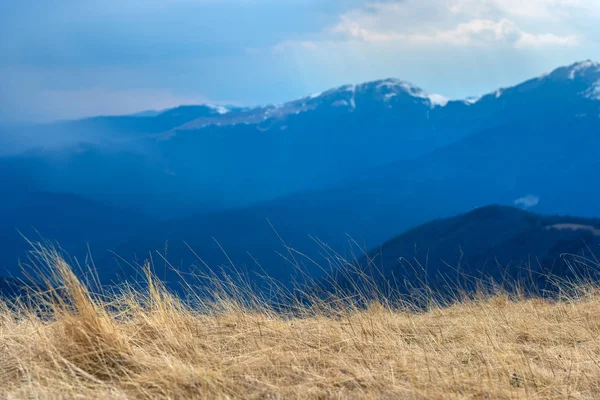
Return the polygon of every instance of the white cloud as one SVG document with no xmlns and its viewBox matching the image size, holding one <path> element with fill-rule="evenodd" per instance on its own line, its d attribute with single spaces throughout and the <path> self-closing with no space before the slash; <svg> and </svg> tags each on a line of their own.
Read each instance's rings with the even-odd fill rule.
<svg viewBox="0 0 600 400">
<path fill-rule="evenodd" d="M 575 47 L 587 40 L 593 40 L 594 32 L 589 31 L 590 24 L 581 24 L 581 20 L 594 21 L 600 17 L 600 1 L 596 0 L 397 0 L 393 1 L 373 1 L 340 15 L 337 23 L 323 30 L 316 41 L 289 40 L 276 45 L 271 49 L 279 53 L 291 50 L 303 50 L 350 41 L 363 43 L 397 45 L 404 47 L 408 44 L 436 46 L 484 46 L 497 45 L 517 49 L 563 47 Z"/>
<path fill-rule="evenodd" d="M 515 46 L 520 48 L 529 47 L 559 46 L 575 46 L 579 45 L 581 41 L 580 37 L 574 35 L 560 36 L 552 34 L 539 34 L 537 35 L 523 32 L 521 37 L 515 44 Z"/>
<path fill-rule="evenodd" d="M 401 2 L 371 3 L 362 8 L 349 11 L 340 17 L 339 23 L 327 30 L 339 40 L 355 40 L 374 43 L 396 42 L 422 44 L 467 46 L 472 45 L 488 45 L 492 44 L 507 45 L 517 48 L 552 46 L 574 46 L 579 44 L 581 39 L 579 34 L 574 33 L 563 27 L 553 28 L 554 25 L 548 23 L 547 18 L 557 18 L 570 9 L 592 10 L 600 15 L 600 11 L 587 0 L 531 0 L 526 2 L 513 0 L 439 0 L 424 2 L 413 0 L 406 0 Z M 584 7 L 587 3 L 591 7 Z"/>
<path fill-rule="evenodd" d="M 575 13 L 579 12 L 592 13 L 598 15 L 600 12 L 600 3 L 596 0 L 487 0 L 449 0 L 450 10 L 454 13 L 458 13 L 476 16 L 495 14 L 516 17 L 543 19 L 569 18 Z"/>
<path fill-rule="evenodd" d="M 562 36 L 550 33 L 537 34 L 523 31 L 513 22 L 507 19 L 497 21 L 486 19 L 475 19 L 459 24 L 452 29 L 433 29 L 419 33 L 405 33 L 393 30 L 384 31 L 372 30 L 361 25 L 359 21 L 351 20 L 346 17 L 342 17 L 342 21 L 330 30 L 335 33 L 344 35 L 348 38 L 369 42 L 408 42 L 418 44 L 443 44 L 463 46 L 472 45 L 507 44 L 517 48 L 547 46 L 573 46 L 579 44 L 579 38 L 575 35 L 568 35 Z"/>
</svg>

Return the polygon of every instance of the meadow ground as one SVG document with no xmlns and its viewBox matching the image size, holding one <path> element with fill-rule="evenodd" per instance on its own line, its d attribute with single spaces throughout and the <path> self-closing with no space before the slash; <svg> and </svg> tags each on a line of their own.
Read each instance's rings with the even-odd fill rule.
<svg viewBox="0 0 600 400">
<path fill-rule="evenodd" d="M 423 311 L 401 305 L 375 301 L 363 307 L 348 301 L 320 301 L 279 312 L 256 301 L 217 291 L 208 300 L 197 299 L 193 307 L 169 294 L 149 273 L 148 290 L 122 289 L 110 295 L 95 294 L 72 273 L 70 266 L 56 254 L 48 253 L 45 258 L 52 270 L 46 273 L 46 282 L 57 290 L 41 290 L 17 301 L 0 303 L 0 398 L 116 398 L 363 399 L 524 399 L 600 398 L 600 293 L 593 284 L 571 289 L 568 294 L 553 300 L 497 293 L 472 297 L 444 305 L 431 304 Z"/>
</svg>

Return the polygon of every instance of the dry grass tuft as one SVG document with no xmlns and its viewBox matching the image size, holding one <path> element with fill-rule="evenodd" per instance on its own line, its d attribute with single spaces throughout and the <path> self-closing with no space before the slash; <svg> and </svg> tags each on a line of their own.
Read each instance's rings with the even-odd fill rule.
<svg viewBox="0 0 600 400">
<path fill-rule="evenodd" d="M 257 302 L 242 302 L 222 294 L 214 294 L 213 299 L 190 306 L 168 293 L 147 269 L 148 290 L 125 289 L 109 296 L 93 295 L 56 253 L 46 253 L 44 258 L 52 268 L 44 281 L 55 289 L 15 303 L 0 303 L 0 398 L 251 398 L 316 398 L 408 398 L 425 399 L 600 398 L 600 298 L 596 289 L 588 286 L 583 295 L 555 300 L 517 298 L 504 294 L 477 298 L 421 312 L 374 303 L 367 307 L 354 307 L 343 302 L 301 307 L 289 312 L 276 311 Z"/>
</svg>

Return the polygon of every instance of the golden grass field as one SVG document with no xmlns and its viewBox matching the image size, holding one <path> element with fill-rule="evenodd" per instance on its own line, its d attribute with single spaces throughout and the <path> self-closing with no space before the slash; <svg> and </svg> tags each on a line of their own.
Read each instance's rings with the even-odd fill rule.
<svg viewBox="0 0 600 400">
<path fill-rule="evenodd" d="M 191 308 L 167 292 L 148 272 L 150 290 L 125 289 L 109 296 L 93 295 L 58 255 L 49 252 L 44 256 L 51 268 L 45 280 L 60 283 L 58 296 L 51 291 L 0 306 L 0 399 L 50 398 L 297 399 L 568 399 L 600 399 L 600 295 L 592 285 L 569 291 L 574 294 L 554 301 L 501 294 L 483 295 L 422 311 L 373 303 L 367 307 L 355 307 L 346 302 L 322 302 L 287 312 L 275 311 L 257 302 L 242 302 L 231 296 L 217 294 Z"/>
</svg>

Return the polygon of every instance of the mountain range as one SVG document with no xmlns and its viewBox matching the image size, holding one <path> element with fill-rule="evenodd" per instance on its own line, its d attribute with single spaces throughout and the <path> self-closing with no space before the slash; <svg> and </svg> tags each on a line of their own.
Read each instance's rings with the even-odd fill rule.
<svg viewBox="0 0 600 400">
<path fill-rule="evenodd" d="M 323 252 L 316 238 L 342 253 L 348 250 L 349 236 L 364 249 L 373 249 L 414 226 L 492 204 L 514 205 L 548 215 L 600 216 L 596 178 L 600 147 L 600 64 L 586 60 L 482 97 L 451 101 L 429 93 L 410 83 L 393 79 L 344 86 L 280 105 L 250 108 L 203 106 L 186 106 L 143 116 L 103 117 L 22 128 L 27 142 L 14 140 L 15 126 L 2 134 L 12 150 L 0 156 L 2 222 L 1 266 L 14 275 L 16 260 L 25 254 L 16 232 L 59 240 L 66 249 L 81 253 L 88 243 L 101 253 L 97 259 L 108 279 L 116 279 L 122 269 L 108 248 L 125 259 L 148 257 L 149 252 L 168 248 L 166 257 L 185 270 L 198 260 L 188 249 L 189 244 L 210 266 L 232 262 L 255 271 L 263 270 L 280 279 L 288 279 L 294 269 L 283 267 L 286 251 L 280 239 L 312 258 Z M 491 226 L 477 237 L 459 236 L 454 243 L 477 240 L 484 246 L 493 233 Z M 491 255 L 476 250 L 473 265 Z M 61 146 L 46 144 L 48 136 L 62 138 Z M 407 248 L 387 245 L 394 257 Z M 436 240 L 431 235 L 420 239 L 428 246 Z M 525 256 L 506 248 L 506 256 Z M 531 249 L 556 256 L 537 245 Z"/>
</svg>

